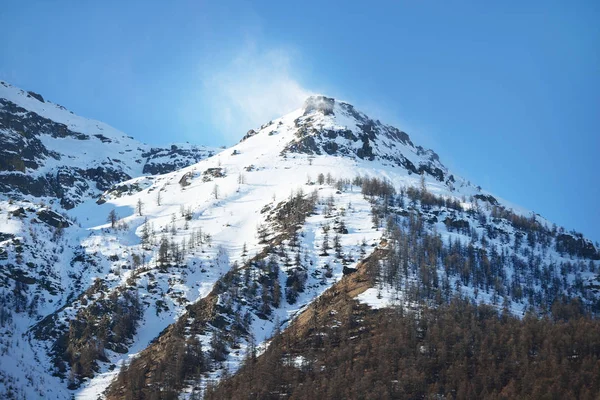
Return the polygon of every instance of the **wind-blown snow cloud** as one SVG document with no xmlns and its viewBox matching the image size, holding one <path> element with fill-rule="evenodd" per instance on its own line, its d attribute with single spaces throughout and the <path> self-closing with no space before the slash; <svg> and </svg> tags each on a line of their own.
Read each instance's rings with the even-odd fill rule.
<svg viewBox="0 0 600 400">
<path fill-rule="evenodd" d="M 239 139 L 250 129 L 255 128 L 271 120 L 300 107 L 311 92 L 295 79 L 290 52 L 281 49 L 263 51 L 257 50 L 255 46 L 250 46 L 239 54 L 228 64 L 216 71 L 212 71 L 203 75 L 203 82 L 204 97 L 209 99 L 205 102 L 211 111 L 212 123 L 221 128 L 226 139 L 231 140 Z"/>
</svg>

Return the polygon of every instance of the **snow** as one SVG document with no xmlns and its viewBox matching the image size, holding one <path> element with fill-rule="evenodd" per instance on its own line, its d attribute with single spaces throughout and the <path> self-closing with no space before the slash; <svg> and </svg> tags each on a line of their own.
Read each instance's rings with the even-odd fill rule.
<svg viewBox="0 0 600 400">
<path fill-rule="evenodd" d="M 399 300 L 397 295 L 391 287 L 387 286 L 382 290 L 377 288 L 370 288 L 365 291 L 357 296 L 356 299 L 360 302 L 369 306 L 374 309 L 387 308 L 399 304 Z"/>
<path fill-rule="evenodd" d="M 0 224 L 2 233 L 17 234 L 22 230 L 22 223 L 17 219 L 11 217 L 9 213 L 13 211 L 17 207 L 9 207 L 8 202 L 4 201 L 0 201 L 0 207 L 3 209 L 8 208 L 9 212 L 0 214 Z"/>
<path fill-rule="evenodd" d="M 105 195 L 106 203 L 98 205 L 92 197 L 66 213 L 79 223 L 65 230 L 63 239 L 52 243 L 52 231 L 7 215 L 19 206 L 0 201 L 0 231 L 24 236 L 29 241 L 34 241 L 27 229 L 32 225 L 42 238 L 37 261 L 53 257 L 50 274 L 61 290 L 42 306 L 35 321 L 20 313 L 14 324 L 15 340 L 11 345 L 11 356 L 0 356 L 2 371 L 6 365 L 17 366 L 10 370 L 30 397 L 37 397 L 34 387 L 48 387 L 53 397 L 67 399 L 73 394 L 80 400 L 97 399 L 117 375 L 121 367 L 143 350 L 160 332 L 184 313 L 186 306 L 203 298 L 211 291 L 215 283 L 235 262 L 242 263 L 264 249 L 256 234 L 258 225 L 266 223 L 265 207 L 275 207 L 299 189 L 306 193 L 316 190 L 321 199 L 334 198 L 336 216 L 344 219 L 349 232 L 341 237 L 343 253 L 354 255 L 355 261 L 347 267 L 354 267 L 361 257 L 361 244 L 364 240 L 368 245 L 365 251 L 372 251 L 382 238 L 382 231 L 374 228 L 371 219 L 371 206 L 356 186 L 340 193 L 328 185 L 316 185 L 317 175 L 330 173 L 334 178 L 375 177 L 389 180 L 395 187 L 418 186 L 420 177 L 381 159 L 366 161 L 359 158 L 283 153 L 290 143 L 298 140 L 296 122 L 311 119 L 312 125 L 335 130 L 358 129 L 356 120 L 336 102 L 334 114 L 326 116 L 317 112 L 305 116 L 303 109 L 297 110 L 258 130 L 255 135 L 213 156 L 175 172 L 142 178 L 141 166 L 134 161 L 145 147 L 105 124 L 79 117 L 49 102 L 43 103 L 6 84 L 0 83 L 0 95 L 26 108 L 87 134 L 100 133 L 115 140 L 98 149 L 96 137 L 86 141 L 45 137 L 43 144 L 66 155 L 70 165 L 93 165 L 97 163 L 118 163 L 113 157 L 119 158 L 133 178 L 123 184 L 138 184 L 140 192 Z M 52 363 L 47 355 L 52 341 L 35 341 L 27 332 L 41 318 L 55 312 L 59 321 L 66 323 L 85 305 L 69 299 L 78 297 L 98 277 L 103 278 L 110 291 L 135 283 L 143 302 L 148 303 L 136 334 L 128 345 L 126 355 L 107 351 L 109 362 L 100 364 L 100 372 L 75 392 L 66 389 L 66 385 L 44 368 Z M 312 269 L 304 291 L 293 306 L 284 301 L 269 320 L 254 318 L 251 330 L 260 351 L 264 350 L 276 329 L 285 327 L 313 301 L 342 277 L 342 264 L 332 255 L 322 257 L 323 225 L 331 223 L 320 204 L 317 214 L 309 216 L 301 230 L 300 246 L 310 261 Z M 156 230 L 156 241 L 164 234 L 181 243 L 200 231 L 212 237 L 212 242 L 189 250 L 181 266 L 160 270 L 156 248 L 146 249 L 141 244 L 142 231 L 150 227 Z M 459 199 L 486 193 L 457 176 L 453 187 L 425 175 L 426 189 L 435 194 Z M 403 303 L 402 294 L 391 288 L 379 285 L 358 295 L 357 300 L 375 309 Z M 376 151 L 388 155 L 401 154 L 416 165 L 429 161 L 429 155 L 408 144 L 400 144 L 388 149 L 389 139 L 375 143 Z M 230 354 L 224 365 L 232 374 L 239 368 L 247 345 L 244 341 L 238 350 Z M 71 262 L 78 246 L 98 263 L 93 269 Z M 435 225 L 444 242 L 461 235 L 447 230 L 442 222 Z M 132 254 L 143 255 L 145 266 L 137 270 L 122 268 L 131 264 Z M 106 217 L 112 209 L 118 213 L 120 229 L 111 229 Z M 207 170 L 222 168 L 225 177 L 207 178 Z M 332 277 L 323 280 L 321 274 L 326 264 L 332 268 Z M 188 187 L 178 183 L 186 172 L 192 175 Z M 208 376 L 207 380 L 219 380 L 223 370 L 218 370 Z M 35 384 L 26 385 L 26 374 L 39 377 Z M 50 170 L 65 162 L 49 160 L 46 168 Z M 523 304 L 515 303 L 510 305 L 515 313 L 522 313 Z M 191 211 L 192 218 L 188 221 L 182 214 L 182 209 Z M 167 309 L 158 312 L 157 301 L 163 301 Z M 200 338 L 205 348 L 210 340 L 209 334 Z M 479 300 L 489 302 L 488 294 L 479 293 Z M 281 268 L 280 282 L 285 280 L 286 270 Z M 299 358 L 292 361 L 299 368 L 304 360 Z M 463 293 L 474 296 L 467 287 L 461 287 Z M 529 211 L 510 206 L 526 216 Z M 26 342 L 18 341 L 21 334 L 30 339 Z M 139 201 L 143 204 L 141 216 L 137 211 Z M 554 251 L 546 257 L 561 258 Z M 249 253 L 243 256 L 244 246 Z M 75 282 L 82 282 L 78 290 Z M 510 204 L 496 197 L 503 204 Z"/>
</svg>

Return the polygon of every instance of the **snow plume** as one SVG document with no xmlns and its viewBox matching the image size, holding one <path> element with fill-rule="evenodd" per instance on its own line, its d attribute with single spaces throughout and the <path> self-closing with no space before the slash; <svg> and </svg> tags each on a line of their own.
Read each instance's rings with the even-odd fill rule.
<svg viewBox="0 0 600 400">
<path fill-rule="evenodd" d="M 211 109 L 212 122 L 223 129 L 223 134 L 227 140 L 238 140 L 250 129 L 255 129 L 265 122 L 301 107 L 305 99 L 313 93 L 294 78 L 291 52 L 281 49 L 262 51 L 252 45 L 245 49 L 234 57 L 231 62 L 217 71 L 204 76 L 203 83 L 205 93 L 211 97 L 208 105 Z"/>
</svg>

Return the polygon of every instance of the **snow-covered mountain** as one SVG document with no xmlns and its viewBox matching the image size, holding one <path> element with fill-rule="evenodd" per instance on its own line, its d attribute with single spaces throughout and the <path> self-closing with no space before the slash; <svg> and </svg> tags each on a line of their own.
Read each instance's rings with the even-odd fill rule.
<svg viewBox="0 0 600 400">
<path fill-rule="evenodd" d="M 143 398 L 151 393 L 190 396 L 226 374 L 234 373 L 244 359 L 263 348 L 274 333 L 307 316 L 305 312 L 326 290 L 368 264 L 374 266 L 356 299 L 377 308 L 400 302 L 409 305 L 459 294 L 487 303 L 506 307 L 520 316 L 527 309 L 543 309 L 559 296 L 580 297 L 589 311 L 598 312 L 598 252 L 593 243 L 574 232 L 566 232 L 537 215 L 517 207 L 450 173 L 434 152 L 415 145 L 406 133 L 369 118 L 349 104 L 322 96 L 313 96 L 298 110 L 248 132 L 239 143 L 199 162 L 159 175 L 142 175 L 167 172 L 147 166 L 133 147 L 117 162 L 104 156 L 81 158 L 81 146 L 73 149 L 70 168 L 79 168 L 78 163 L 100 164 L 106 169 L 119 165 L 126 178 L 106 186 L 102 196 L 84 196 L 60 210 L 41 205 L 20 186 L 5 187 L 0 204 L 0 272 L 2 348 L 0 355 L 0 392 L 7 396 L 75 398 Z M 98 130 L 85 130 L 75 121 L 71 132 L 83 131 L 88 140 L 67 135 L 70 141 L 89 140 Z M 38 141 L 50 152 L 67 147 L 48 145 L 62 137 L 50 135 Z M 44 171 L 51 153 L 43 158 L 19 157 Z M 104 132 L 108 145 L 122 145 L 132 140 Z M 22 118 L 22 112 L 10 111 L 5 121 Z M 20 94 L 29 102 L 40 101 L 32 94 Z M 31 135 L 40 135 L 30 124 Z"/>
<path fill-rule="evenodd" d="M 61 206 L 68 209 L 88 198 L 99 195 L 116 183 L 145 174 L 159 174 L 173 171 L 215 154 L 216 150 L 202 146 L 182 145 L 173 145 L 167 148 L 154 148 L 139 142 L 104 123 L 78 116 L 61 106 L 46 100 L 39 94 L 19 89 L 0 81 L 0 191 L 15 197 L 31 196 L 52 201 L 58 200 Z"/>
</svg>

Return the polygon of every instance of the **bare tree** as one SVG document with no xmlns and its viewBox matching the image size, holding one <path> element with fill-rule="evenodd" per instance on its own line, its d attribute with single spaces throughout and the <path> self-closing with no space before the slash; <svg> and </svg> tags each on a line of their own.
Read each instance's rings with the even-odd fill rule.
<svg viewBox="0 0 600 400">
<path fill-rule="evenodd" d="M 138 199 L 136 208 L 139 216 L 142 216 L 143 207 L 143 203 L 141 199 Z"/>
<path fill-rule="evenodd" d="M 325 181 L 325 177 L 323 173 L 319 173 L 318 176 L 317 181 L 319 185 L 323 185 Z"/>
<path fill-rule="evenodd" d="M 115 209 L 112 209 L 109 213 L 106 221 L 111 223 L 111 228 L 114 228 L 118 219 L 117 213 L 116 213 Z"/>
<path fill-rule="evenodd" d="M 216 200 L 217 199 L 219 198 L 219 185 L 217 184 L 215 184 L 212 191 L 212 194 Z"/>
<path fill-rule="evenodd" d="M 334 183 L 334 179 L 331 173 L 329 171 L 326 176 L 326 181 L 327 185 L 332 185 Z"/>
</svg>

